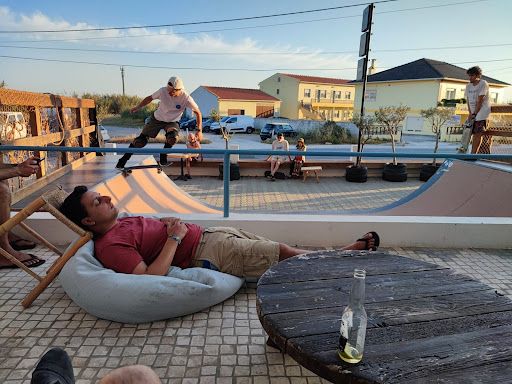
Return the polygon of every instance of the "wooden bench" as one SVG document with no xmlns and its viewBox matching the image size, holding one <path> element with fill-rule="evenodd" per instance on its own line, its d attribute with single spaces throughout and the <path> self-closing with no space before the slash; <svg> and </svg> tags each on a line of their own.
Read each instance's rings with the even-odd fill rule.
<svg viewBox="0 0 512 384">
<path fill-rule="evenodd" d="M 304 166 L 306 167 L 302 167 L 301 170 L 303 173 L 303 182 L 305 182 L 307 178 L 307 177 L 311 171 L 314 172 L 316 179 L 317 183 L 319 183 L 319 180 L 317 172 L 322 171 L 322 166 Z"/>
</svg>

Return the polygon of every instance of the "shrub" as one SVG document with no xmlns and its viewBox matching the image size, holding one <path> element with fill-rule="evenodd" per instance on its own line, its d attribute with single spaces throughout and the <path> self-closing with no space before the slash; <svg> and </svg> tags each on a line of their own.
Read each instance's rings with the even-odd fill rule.
<svg viewBox="0 0 512 384">
<path fill-rule="evenodd" d="M 353 137 L 347 129 L 342 127 L 338 125 L 333 121 L 327 121 L 324 125 L 318 128 L 311 130 L 307 132 L 301 133 L 298 135 L 304 138 L 307 144 L 327 143 L 328 142 L 332 144 L 343 144 L 348 143 L 350 144 L 357 143 L 357 137 Z"/>
</svg>

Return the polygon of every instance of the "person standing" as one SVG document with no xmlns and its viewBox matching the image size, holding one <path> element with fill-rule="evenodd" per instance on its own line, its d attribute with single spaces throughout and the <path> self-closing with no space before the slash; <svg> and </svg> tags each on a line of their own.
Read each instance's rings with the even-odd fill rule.
<svg viewBox="0 0 512 384">
<path fill-rule="evenodd" d="M 467 101 L 468 110 L 469 114 L 468 119 L 473 122 L 472 132 L 473 136 L 472 148 L 471 153 L 490 153 L 490 145 L 486 145 L 480 152 L 484 132 L 487 128 L 487 120 L 490 114 L 491 110 L 489 95 L 489 85 L 485 80 L 481 79 L 482 71 L 480 67 L 475 66 L 468 69 L 467 73 L 470 82 L 467 85 L 465 91 L 465 98 Z"/>
<path fill-rule="evenodd" d="M 146 97 L 136 106 L 131 109 L 129 113 L 134 113 L 156 99 L 160 100 L 157 110 L 150 116 L 149 120 L 144 126 L 140 135 L 133 140 L 129 147 L 132 148 L 142 148 L 147 144 L 150 137 L 154 139 L 163 128 L 165 131 L 166 140 L 164 148 L 172 148 L 176 141 L 179 134 L 179 121 L 186 108 L 190 108 L 196 116 L 198 132 L 201 137 L 202 129 L 202 116 L 199 108 L 191 96 L 184 91 L 183 81 L 178 76 L 172 76 L 169 80 L 167 86 L 159 89 L 151 95 Z M 117 162 L 116 168 L 124 168 L 127 162 L 131 157 L 132 153 L 125 153 Z M 160 164 L 167 165 L 167 154 L 160 154 Z"/>
</svg>

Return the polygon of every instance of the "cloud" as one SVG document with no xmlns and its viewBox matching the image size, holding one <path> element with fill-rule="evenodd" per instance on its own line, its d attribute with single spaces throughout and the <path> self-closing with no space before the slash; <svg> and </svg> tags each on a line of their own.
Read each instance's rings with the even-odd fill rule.
<svg viewBox="0 0 512 384">
<path fill-rule="evenodd" d="M 352 68 L 356 66 L 357 58 L 353 55 L 322 54 L 322 50 L 313 50 L 307 47 L 297 47 L 280 43 L 267 44 L 252 37 L 242 37 L 231 41 L 221 34 L 202 33 L 192 34 L 175 33 L 171 28 L 152 29 L 140 28 L 122 30 L 58 33 L 44 33 L 5 35 L 3 40 L 18 41 L 36 40 L 43 46 L 65 44 L 66 47 L 72 47 L 71 43 L 78 47 L 92 49 L 115 49 L 139 51 L 155 51 L 199 53 L 220 53 L 224 55 L 211 55 L 195 56 L 193 62 L 206 63 L 213 68 L 282 69 L 291 72 L 337 77 L 350 77 L 356 71 L 329 71 L 329 69 Z M 47 30 L 101 28 L 106 26 L 93 25 L 86 22 L 71 23 L 63 19 L 53 19 L 38 11 L 31 14 L 15 14 L 8 7 L 2 6 L 0 12 L 4 30 Z M 137 61 L 136 55 L 123 54 L 122 61 L 126 64 Z M 169 55 L 152 56 L 152 62 L 169 62 Z M 26 56 L 40 56 L 40 51 L 30 51 Z M 187 58 L 187 55 L 176 55 L 179 59 Z M 306 72 L 306 68 L 313 68 L 318 70 Z M 66 42 L 50 41 L 66 39 Z M 69 57 L 74 57 L 70 52 Z"/>
</svg>

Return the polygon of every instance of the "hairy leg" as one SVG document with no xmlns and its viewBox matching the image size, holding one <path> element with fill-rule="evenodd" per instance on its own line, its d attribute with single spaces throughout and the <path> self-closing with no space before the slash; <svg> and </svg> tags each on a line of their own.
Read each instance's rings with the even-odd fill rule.
<svg viewBox="0 0 512 384">
<path fill-rule="evenodd" d="M 6 222 L 10 217 L 11 197 L 11 193 L 8 184 L 6 180 L 2 180 L 0 183 L 0 223 Z M 10 245 L 8 237 L 8 232 L 0 236 L 0 247 L 21 261 L 31 259 L 28 255 L 14 250 Z M 0 266 L 11 265 L 11 262 L 4 257 L 0 256 Z"/>
<path fill-rule="evenodd" d="M 471 153 L 474 154 L 479 153 L 479 150 L 482 143 L 483 135 L 480 133 L 475 133 L 474 135 L 473 133 L 472 144 L 472 148 Z"/>
</svg>

